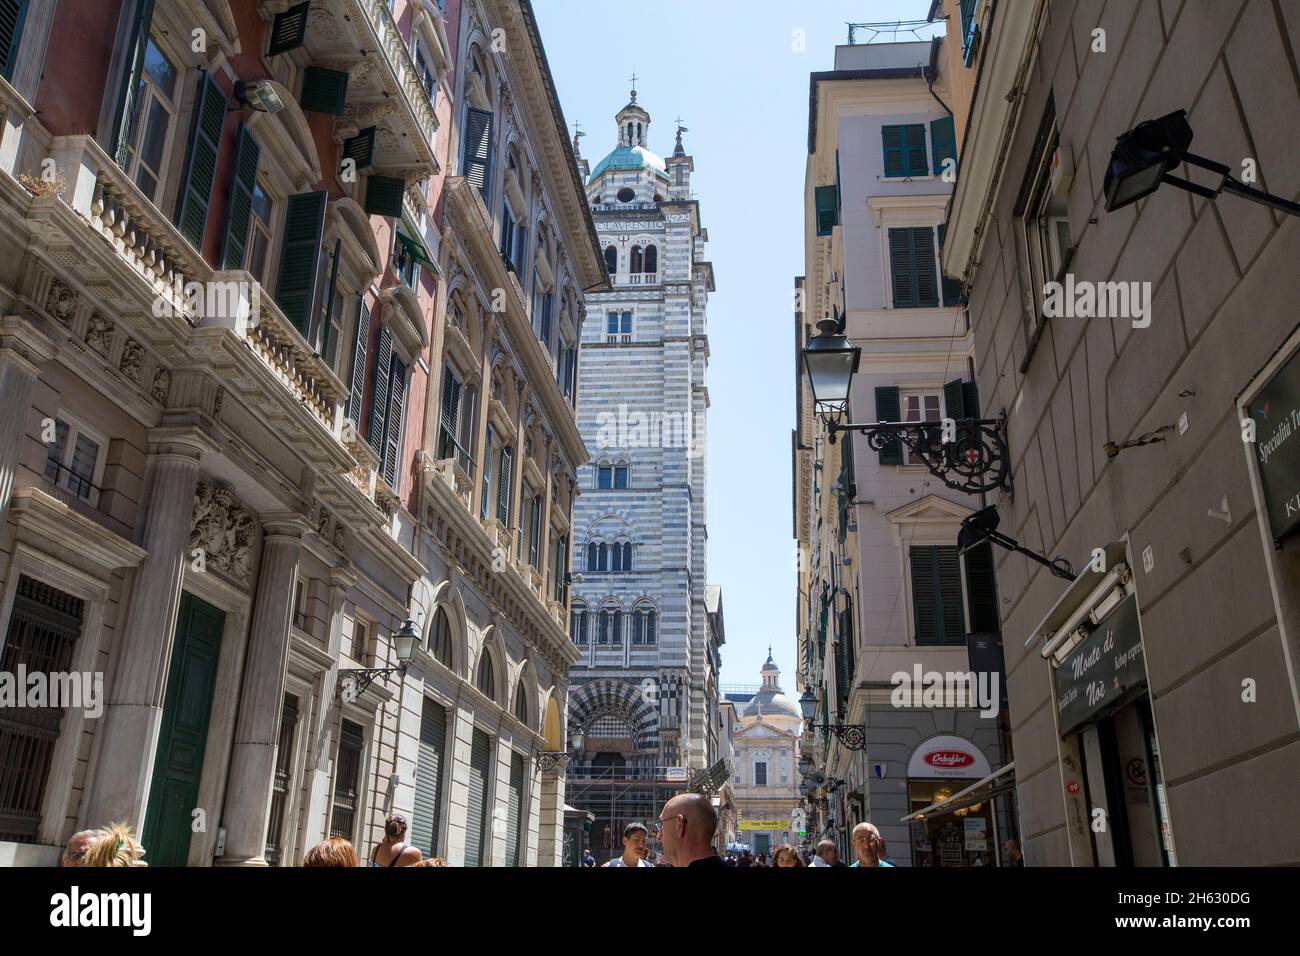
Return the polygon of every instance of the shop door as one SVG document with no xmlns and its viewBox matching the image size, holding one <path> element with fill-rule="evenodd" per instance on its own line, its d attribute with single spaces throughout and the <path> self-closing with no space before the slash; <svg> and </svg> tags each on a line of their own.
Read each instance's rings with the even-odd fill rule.
<svg viewBox="0 0 1300 956">
<path fill-rule="evenodd" d="M 197 804 L 225 615 L 221 610 L 183 592 L 167 682 L 164 708 L 142 840 L 148 854 L 147 861 L 154 866 L 186 866 L 192 833 L 192 814 Z"/>
<path fill-rule="evenodd" d="M 759 856 L 770 853 L 771 845 L 771 838 L 769 834 L 763 833 L 759 833 L 755 835 L 754 856 Z"/>
</svg>

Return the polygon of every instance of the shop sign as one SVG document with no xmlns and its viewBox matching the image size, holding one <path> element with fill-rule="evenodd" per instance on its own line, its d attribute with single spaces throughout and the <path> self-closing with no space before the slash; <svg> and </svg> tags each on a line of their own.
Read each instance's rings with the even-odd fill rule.
<svg viewBox="0 0 1300 956">
<path fill-rule="evenodd" d="M 952 735 L 939 735 L 926 741 L 912 753 L 908 768 L 908 776 L 917 779 L 953 777 L 969 777 L 980 778 L 988 776 L 991 772 L 987 759 L 973 744 L 963 738 Z"/>
<path fill-rule="evenodd" d="M 969 815 L 963 818 L 964 824 L 965 851 L 970 852 L 983 852 L 987 850 L 987 821 L 981 816 Z"/>
<path fill-rule="evenodd" d="M 681 781 L 683 782 L 687 780 L 687 768 L 683 767 L 670 767 L 665 769 L 665 779 L 669 781 Z"/>
<path fill-rule="evenodd" d="M 738 827 L 742 831 L 783 831 L 788 829 L 788 821 L 774 820 L 741 820 Z"/>
<path fill-rule="evenodd" d="M 1054 673 L 1055 693 L 1061 734 L 1069 733 L 1102 711 L 1113 708 L 1128 698 L 1135 689 L 1145 686 L 1145 670 L 1136 596 L 1131 594 L 1101 621 L 1091 635 L 1077 646 Z"/>
<path fill-rule="evenodd" d="M 1279 541 L 1293 532 L 1300 523 L 1300 353 L 1296 353 L 1272 378 L 1246 409 L 1246 414 L 1254 422 L 1255 432 L 1254 452 L 1257 460 L 1262 491 L 1272 537 Z"/>
</svg>

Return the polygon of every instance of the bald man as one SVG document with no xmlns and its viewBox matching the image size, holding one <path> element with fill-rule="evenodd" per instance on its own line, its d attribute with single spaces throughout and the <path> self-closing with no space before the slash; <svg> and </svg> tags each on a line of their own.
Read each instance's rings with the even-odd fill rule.
<svg viewBox="0 0 1300 956">
<path fill-rule="evenodd" d="M 659 818 L 660 839 L 663 843 L 665 855 L 673 867 L 725 867 L 724 861 L 714 852 L 713 841 L 718 823 L 718 816 L 709 799 L 701 794 L 688 793 L 676 796 L 667 802 Z"/>
<path fill-rule="evenodd" d="M 885 861 L 886 851 L 885 844 L 878 830 L 870 822 L 863 822 L 854 827 L 851 837 L 857 860 L 850 867 L 893 867 L 893 864 Z"/>
</svg>

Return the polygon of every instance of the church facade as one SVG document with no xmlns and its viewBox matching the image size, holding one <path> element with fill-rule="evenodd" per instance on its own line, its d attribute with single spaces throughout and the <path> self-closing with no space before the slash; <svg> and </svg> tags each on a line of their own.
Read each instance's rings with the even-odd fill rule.
<svg viewBox="0 0 1300 956">
<path fill-rule="evenodd" d="M 685 772 L 705 770 L 719 760 L 717 675 L 720 665 L 720 596 L 708 594 L 706 556 L 707 300 L 714 286 L 711 264 L 703 257 L 707 234 L 691 191 L 692 158 L 684 151 L 679 125 L 676 149 L 666 161 L 648 149 L 651 115 L 636 101 L 636 91 L 617 116 L 618 146 L 594 167 L 579 159 L 612 291 L 589 295 L 579 360 L 579 426 L 591 459 L 580 471 L 573 537 L 575 582 L 570 628 L 580 659 L 573 669 L 568 728 L 584 733 L 584 750 L 569 769 L 574 805 L 582 806 L 584 785 L 594 806 L 601 803 L 604 779 L 629 779 L 650 789 L 684 785 Z M 659 793 L 624 815 L 649 812 Z"/>
</svg>

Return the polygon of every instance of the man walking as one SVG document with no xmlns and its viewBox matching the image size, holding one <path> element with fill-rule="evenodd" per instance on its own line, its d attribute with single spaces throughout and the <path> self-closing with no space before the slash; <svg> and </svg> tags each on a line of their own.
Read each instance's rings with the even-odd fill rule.
<svg viewBox="0 0 1300 956">
<path fill-rule="evenodd" d="M 827 839 L 823 839 L 818 843 L 816 853 L 811 863 L 811 867 L 840 867 L 838 848 L 834 841 Z"/>
<path fill-rule="evenodd" d="M 852 843 L 857 859 L 850 867 L 893 867 L 893 864 L 886 861 L 886 851 L 885 844 L 878 830 L 870 822 L 863 822 L 855 826 L 851 835 Z"/>
<path fill-rule="evenodd" d="M 718 816 L 708 798 L 701 794 L 688 793 L 675 796 L 667 802 L 659 818 L 660 835 L 666 856 L 673 867 L 725 867 L 723 860 L 715 853 L 713 841 L 718 825 Z"/>
<path fill-rule="evenodd" d="M 602 866 L 606 867 L 651 867 L 646 860 L 648 839 L 648 830 L 644 825 L 638 822 L 633 822 L 626 826 L 623 833 L 623 856 L 613 858 Z"/>
</svg>

